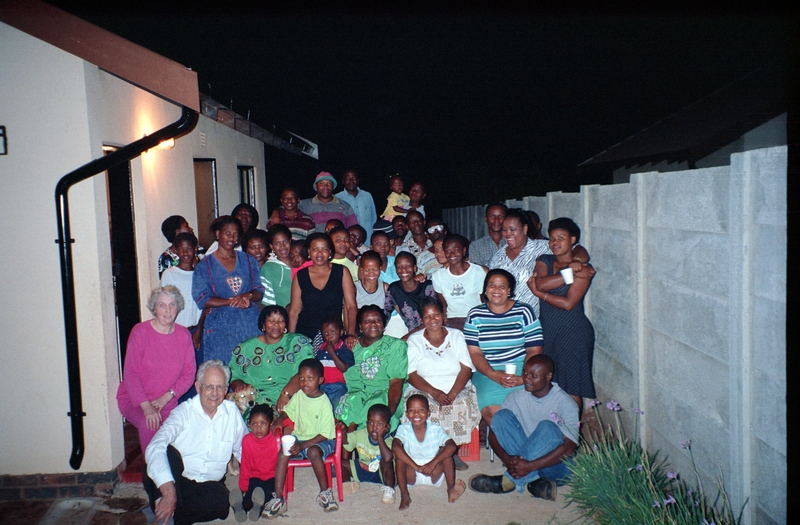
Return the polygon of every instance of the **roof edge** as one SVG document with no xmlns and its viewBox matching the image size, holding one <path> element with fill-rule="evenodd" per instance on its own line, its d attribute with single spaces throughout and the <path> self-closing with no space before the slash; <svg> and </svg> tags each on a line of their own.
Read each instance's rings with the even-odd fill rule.
<svg viewBox="0 0 800 525">
<path fill-rule="evenodd" d="M 175 103 L 199 112 L 200 108 L 197 73 L 182 65 L 152 51 L 92 24 L 78 17 L 39 0 L 0 0 L 0 21 L 76 56 L 128 82 Z"/>
</svg>

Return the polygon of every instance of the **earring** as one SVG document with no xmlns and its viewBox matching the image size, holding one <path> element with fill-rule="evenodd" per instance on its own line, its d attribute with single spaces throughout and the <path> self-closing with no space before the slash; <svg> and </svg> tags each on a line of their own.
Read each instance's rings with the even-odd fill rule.
<svg viewBox="0 0 800 525">
<path fill-rule="evenodd" d="M 283 333 L 287 333 L 288 332 L 288 328 L 284 328 L 284 329 Z"/>
</svg>

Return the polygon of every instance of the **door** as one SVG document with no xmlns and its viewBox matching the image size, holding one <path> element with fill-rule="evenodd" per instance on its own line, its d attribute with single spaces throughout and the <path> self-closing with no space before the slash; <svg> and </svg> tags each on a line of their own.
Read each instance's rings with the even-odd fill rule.
<svg viewBox="0 0 800 525">
<path fill-rule="evenodd" d="M 121 366 L 124 362 L 128 337 L 133 327 L 141 321 L 134 223 L 134 211 L 131 179 L 130 162 L 125 162 L 109 169 L 106 173 L 113 282 L 118 344 Z"/>
<path fill-rule="evenodd" d="M 216 167 L 214 159 L 194 159 L 194 171 L 197 217 L 198 224 L 195 231 L 200 245 L 207 249 L 215 241 L 214 237 L 209 230 L 211 223 L 219 216 L 217 186 Z"/>
</svg>

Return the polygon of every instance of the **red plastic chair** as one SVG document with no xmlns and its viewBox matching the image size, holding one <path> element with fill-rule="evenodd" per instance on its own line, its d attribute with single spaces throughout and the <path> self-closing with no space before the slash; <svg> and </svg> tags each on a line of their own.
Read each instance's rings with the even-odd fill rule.
<svg viewBox="0 0 800 525">
<path fill-rule="evenodd" d="M 335 468 L 336 474 L 336 482 L 338 493 L 338 502 L 343 501 L 342 468 L 342 443 L 343 439 L 342 430 L 337 424 L 335 447 L 334 453 L 325 459 L 325 466 L 329 488 L 332 487 L 332 475 Z M 286 479 L 284 485 L 283 497 L 288 500 L 288 493 L 293 491 L 294 487 L 294 468 L 299 467 L 311 467 L 311 460 L 303 459 L 291 459 L 288 465 L 288 469 Z"/>
</svg>

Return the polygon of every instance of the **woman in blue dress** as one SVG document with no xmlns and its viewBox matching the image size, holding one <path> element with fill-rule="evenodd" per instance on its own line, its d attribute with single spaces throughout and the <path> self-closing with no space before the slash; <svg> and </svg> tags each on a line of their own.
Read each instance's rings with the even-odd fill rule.
<svg viewBox="0 0 800 525">
<path fill-rule="evenodd" d="M 548 229 L 551 255 L 541 255 L 535 264 L 534 277 L 530 282 L 532 291 L 539 299 L 541 310 L 540 320 L 545 336 L 544 353 L 553 359 L 555 366 L 553 382 L 570 395 L 582 410 L 582 399 L 596 397 L 592 373 L 594 338 L 593 326 L 584 313 L 583 301 L 595 273 L 591 266 L 580 264 L 578 273 L 573 271 L 573 282 L 569 283 L 560 272 L 569 267 L 574 259 L 573 247 L 580 239 L 580 228 L 570 218 L 558 218 L 550 221 Z"/>
<path fill-rule="evenodd" d="M 193 298 L 200 309 L 209 309 L 204 323 L 201 346 L 202 360 L 218 359 L 225 363 L 230 362 L 233 349 L 240 343 L 259 334 L 258 324 L 259 310 L 257 306 L 262 297 L 264 289 L 260 281 L 259 265 L 255 258 L 242 251 L 235 250 L 243 231 L 242 226 L 238 219 L 227 215 L 217 218 L 210 227 L 220 248 L 202 260 L 195 268 L 192 285 Z"/>
</svg>

